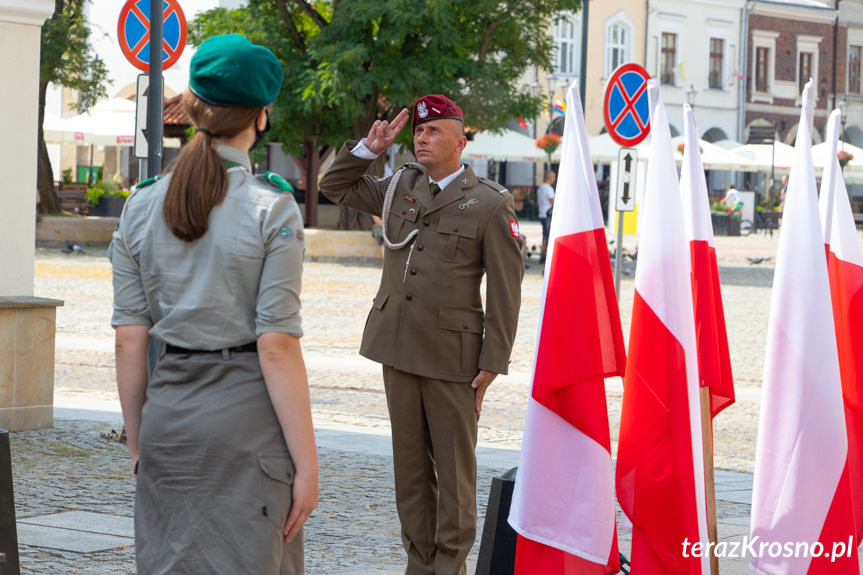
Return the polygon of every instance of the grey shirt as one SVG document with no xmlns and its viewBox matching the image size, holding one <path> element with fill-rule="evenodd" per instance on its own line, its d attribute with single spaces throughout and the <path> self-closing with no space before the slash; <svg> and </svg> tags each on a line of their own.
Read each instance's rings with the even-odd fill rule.
<svg viewBox="0 0 863 575">
<path fill-rule="evenodd" d="M 304 250 L 303 227 L 300 211 L 292 195 L 281 193 L 251 175 L 248 156 L 242 150 L 218 145 L 217 150 L 224 159 L 239 164 L 229 169 L 228 191 L 222 203 L 214 207 L 209 216 L 209 230 L 193 243 L 175 237 L 163 220 L 162 209 L 170 175 L 136 192 L 128 199 L 124 217 L 113 237 L 114 308 L 111 326 L 148 325 L 151 335 L 169 344 L 191 349 L 215 350 L 249 343 L 265 332 L 283 332 L 299 338 L 302 334 L 300 312 L 301 275 Z"/>
</svg>

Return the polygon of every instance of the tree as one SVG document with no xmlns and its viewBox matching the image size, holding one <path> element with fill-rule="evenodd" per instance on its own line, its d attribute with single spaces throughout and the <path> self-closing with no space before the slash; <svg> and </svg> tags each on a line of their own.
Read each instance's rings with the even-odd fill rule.
<svg viewBox="0 0 863 575">
<path fill-rule="evenodd" d="M 250 0 L 247 7 L 234 10 L 217 9 L 200 14 L 190 25 L 190 37 L 195 44 L 212 35 L 233 32 L 242 34 L 274 51 L 284 64 L 285 80 L 272 114 L 273 138 L 300 161 L 306 195 L 306 223 L 316 226 L 317 178 L 320 165 L 330 151 L 348 138 L 361 139 L 376 119 L 392 119 L 404 107 L 410 107 L 418 96 L 429 93 L 446 93 L 463 109 L 469 129 L 499 131 L 514 117 L 534 117 L 542 104 L 541 97 L 517 89 L 517 83 L 529 67 L 550 68 L 553 46 L 548 27 L 555 12 L 579 9 L 580 0 L 319 0 Z M 403 131 L 401 143 L 411 146 L 409 131 Z"/>
<path fill-rule="evenodd" d="M 107 95 L 104 85 L 108 78 L 107 69 L 104 63 L 96 57 L 88 42 L 90 32 L 84 13 L 84 5 L 89 0 L 55 0 L 55 12 L 42 26 L 38 116 L 38 167 L 37 184 L 41 198 L 40 209 L 46 213 L 59 213 L 60 206 L 53 188 L 54 176 L 44 138 L 43 126 L 46 94 L 49 83 L 79 90 L 79 106 L 86 108 Z"/>
</svg>

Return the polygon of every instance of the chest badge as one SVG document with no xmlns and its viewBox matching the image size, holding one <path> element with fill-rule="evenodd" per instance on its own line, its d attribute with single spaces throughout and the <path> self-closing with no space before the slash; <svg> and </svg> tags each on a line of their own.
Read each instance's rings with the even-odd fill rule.
<svg viewBox="0 0 863 575">
<path fill-rule="evenodd" d="M 416 209 L 414 208 L 410 208 L 407 213 L 409 214 L 407 215 L 413 215 L 416 213 Z"/>
<path fill-rule="evenodd" d="M 412 203 L 414 203 L 416 200 L 410 196 L 404 193 L 403 198 L 406 200 Z"/>
<path fill-rule="evenodd" d="M 457 207 L 461 210 L 467 209 L 468 208 L 472 205 L 479 203 L 477 199 L 473 198 L 471 198 Z"/>
<path fill-rule="evenodd" d="M 285 240 L 290 239 L 293 235 L 293 233 L 292 229 L 288 228 L 282 228 L 279 233 L 280 237 Z"/>
</svg>

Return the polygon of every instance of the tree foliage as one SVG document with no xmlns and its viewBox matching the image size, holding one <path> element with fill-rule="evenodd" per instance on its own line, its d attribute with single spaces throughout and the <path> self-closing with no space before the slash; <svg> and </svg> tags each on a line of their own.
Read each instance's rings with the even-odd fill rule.
<svg viewBox="0 0 863 575">
<path fill-rule="evenodd" d="M 108 79 L 107 67 L 96 55 L 89 43 L 90 29 L 84 13 L 85 4 L 90 0 L 55 0 L 55 12 L 43 25 L 41 33 L 41 44 L 38 139 L 39 150 L 38 159 L 38 186 L 42 200 L 41 210 L 48 213 L 59 212 L 59 205 L 53 190 L 53 175 L 42 128 L 45 106 L 45 97 L 49 83 L 77 90 L 79 106 L 83 110 L 107 95 L 105 84 Z"/>
<path fill-rule="evenodd" d="M 281 142 L 287 152 L 302 160 L 307 190 L 316 194 L 316 166 L 328 151 L 350 138 L 361 138 L 376 119 L 391 119 L 404 107 L 410 107 L 418 96 L 435 92 L 448 95 L 463 109 L 468 127 L 477 130 L 500 130 L 515 117 L 535 117 L 543 101 L 517 85 L 528 68 L 550 68 L 553 49 L 549 28 L 553 15 L 561 10 L 579 10 L 580 0 L 314 0 L 251 0 L 246 7 L 234 10 L 217 9 L 200 14 L 190 25 L 190 40 L 196 44 L 215 34 L 238 32 L 273 50 L 284 64 L 285 80 L 272 116 L 274 139 Z M 402 132 L 402 142 L 410 146 L 410 131 Z"/>
</svg>

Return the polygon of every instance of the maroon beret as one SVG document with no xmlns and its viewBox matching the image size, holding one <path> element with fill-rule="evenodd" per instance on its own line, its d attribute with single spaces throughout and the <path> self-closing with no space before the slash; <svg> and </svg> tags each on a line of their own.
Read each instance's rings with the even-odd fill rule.
<svg viewBox="0 0 863 575">
<path fill-rule="evenodd" d="M 428 95 L 418 99 L 414 106 L 412 122 L 412 131 L 414 131 L 418 125 L 428 121 L 442 119 L 455 119 L 464 121 L 462 110 L 452 101 L 444 95 Z"/>
</svg>

